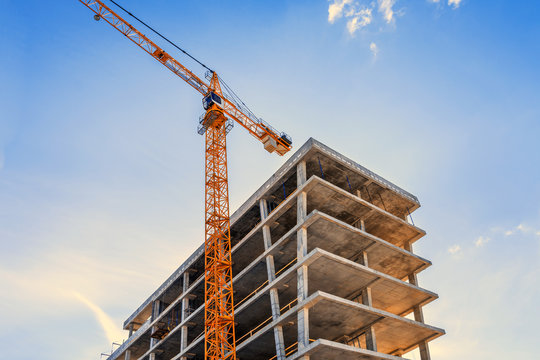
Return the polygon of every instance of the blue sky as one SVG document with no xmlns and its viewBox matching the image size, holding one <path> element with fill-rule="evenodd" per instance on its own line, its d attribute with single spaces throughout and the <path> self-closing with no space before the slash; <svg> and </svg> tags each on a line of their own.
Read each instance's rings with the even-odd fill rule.
<svg viewBox="0 0 540 360">
<path fill-rule="evenodd" d="M 531 359 L 537 355 L 540 290 L 540 68 L 540 4 L 536 1 L 421 0 L 343 1 L 157 1 L 125 0 L 120 2 L 215 69 L 259 116 L 292 136 L 297 148 L 312 136 L 418 196 L 423 206 L 413 215 L 415 223 L 429 232 L 414 249 L 435 264 L 419 276 L 420 285 L 439 293 L 441 298 L 424 309 L 427 322 L 447 330 L 447 335 L 432 343 L 433 359 Z M 77 1 L 0 1 L 2 53 L 0 57 L 0 305 L 2 359 L 95 359 L 124 336 L 119 330 L 122 321 L 200 244 L 203 238 L 203 138 L 196 134 L 196 122 L 202 111 L 200 95 L 103 22 L 95 22 L 90 11 Z M 287 159 L 268 154 L 238 126 L 229 135 L 230 208 L 234 210 Z M 166 47 L 200 75 L 205 72 L 182 56 Z"/>
</svg>

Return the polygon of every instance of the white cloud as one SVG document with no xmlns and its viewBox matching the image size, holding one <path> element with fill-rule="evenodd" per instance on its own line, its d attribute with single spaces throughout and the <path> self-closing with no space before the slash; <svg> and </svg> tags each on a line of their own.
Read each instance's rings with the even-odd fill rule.
<svg viewBox="0 0 540 360">
<path fill-rule="evenodd" d="M 346 15 L 351 19 L 347 23 L 348 32 L 352 35 L 359 29 L 364 27 L 370 24 L 372 20 L 372 10 L 365 8 L 358 11 L 353 11 L 355 10 L 349 11 Z"/>
<path fill-rule="evenodd" d="M 528 226 L 523 223 L 520 223 L 515 227 L 511 229 L 505 230 L 502 231 L 505 236 L 508 236 L 513 235 L 517 233 L 526 234 L 535 233 L 536 235 L 540 235 L 540 230 L 537 230 L 532 227 Z"/>
<path fill-rule="evenodd" d="M 461 246 L 457 245 L 454 245 L 448 249 L 448 252 L 453 255 L 460 253 L 462 249 L 461 250 Z"/>
<path fill-rule="evenodd" d="M 334 0 L 334 2 L 333 3 L 329 5 L 328 12 L 328 20 L 330 23 L 334 23 L 336 19 L 337 19 L 343 16 L 343 12 L 345 5 L 351 4 L 353 0 Z"/>
<path fill-rule="evenodd" d="M 124 339 L 124 335 L 122 331 L 106 313 L 97 305 L 81 294 L 77 292 L 73 292 L 73 296 L 91 310 L 103 329 L 108 339 L 111 343 L 116 342 L 120 342 Z"/>
<path fill-rule="evenodd" d="M 448 4 L 449 6 L 453 6 L 454 9 L 458 8 L 460 5 L 462 0 L 448 0 Z"/>
<path fill-rule="evenodd" d="M 383 16 L 387 23 L 389 23 L 393 22 L 394 18 L 394 14 L 393 7 L 394 5 L 396 0 L 379 0 L 379 10 L 383 15 Z"/>
<path fill-rule="evenodd" d="M 481 247 L 488 243 L 491 239 L 488 237 L 483 236 L 479 236 L 475 241 L 474 243 L 477 248 Z"/>
<path fill-rule="evenodd" d="M 369 47 L 371 52 L 372 52 L 374 57 L 376 57 L 379 51 L 378 47 L 377 47 L 376 43 L 372 42 L 371 42 Z"/>
<path fill-rule="evenodd" d="M 328 8 L 328 22 L 332 24 L 337 20 L 343 17 L 347 19 L 347 29 L 350 35 L 354 35 L 356 31 L 372 23 L 373 21 L 373 11 L 378 3 L 378 11 L 386 23 L 390 24 L 394 22 L 396 16 L 404 16 L 403 10 L 394 11 L 394 6 L 398 0 L 380 0 L 367 2 L 367 0 L 330 0 L 330 4 Z M 460 5 L 462 0 L 448 0 L 448 5 L 456 9 Z M 433 3 L 439 3 L 441 0 L 427 0 Z"/>
</svg>

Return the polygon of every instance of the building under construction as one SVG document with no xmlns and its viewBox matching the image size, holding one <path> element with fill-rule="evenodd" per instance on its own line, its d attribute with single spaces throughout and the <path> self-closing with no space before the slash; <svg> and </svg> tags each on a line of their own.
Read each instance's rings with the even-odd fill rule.
<svg viewBox="0 0 540 360">
<path fill-rule="evenodd" d="M 231 229 L 236 343 L 237 358 L 241 360 L 398 359 L 405 353 L 418 347 L 422 360 L 430 359 L 428 342 L 444 334 L 444 330 L 425 324 L 421 307 L 438 298 L 436 294 L 418 286 L 417 274 L 431 265 L 429 261 L 412 253 L 412 244 L 426 234 L 413 224 L 410 214 L 420 206 L 416 197 L 317 141 L 311 138 L 231 216 Z M 108 360 L 204 359 L 204 303 L 205 293 L 203 244 L 124 322 L 124 329 L 129 331 L 129 338 L 110 356 Z"/>
</svg>

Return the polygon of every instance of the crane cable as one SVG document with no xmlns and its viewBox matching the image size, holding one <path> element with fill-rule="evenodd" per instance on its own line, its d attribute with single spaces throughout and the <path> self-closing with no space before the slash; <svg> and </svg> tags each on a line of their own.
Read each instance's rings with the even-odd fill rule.
<svg viewBox="0 0 540 360">
<path fill-rule="evenodd" d="M 160 37 L 179 50 L 193 60 L 209 71 L 213 73 L 216 72 L 204 64 L 186 51 L 164 36 L 156 30 L 150 26 L 129 11 L 113 0 L 108 0 L 112 3 L 143 25 Z M 222 78 L 218 75 L 220 81 L 229 94 L 231 99 L 236 103 L 238 107 L 242 108 L 255 120 L 261 121 L 241 99 L 226 83 Z"/>
<path fill-rule="evenodd" d="M 200 65 L 213 73 L 214 71 L 203 63 L 171 41 L 167 38 L 157 31 L 140 19 L 120 5 L 113 0 L 109 1 L 121 9 L 136 20 L 149 29 L 166 41 L 173 46 L 182 52 Z"/>
</svg>

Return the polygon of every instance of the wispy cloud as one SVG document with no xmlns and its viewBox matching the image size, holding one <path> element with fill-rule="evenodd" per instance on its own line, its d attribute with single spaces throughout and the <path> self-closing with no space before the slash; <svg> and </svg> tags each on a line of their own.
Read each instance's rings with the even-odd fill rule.
<svg viewBox="0 0 540 360">
<path fill-rule="evenodd" d="M 461 246 L 456 244 L 457 245 L 454 245 L 449 248 L 448 247 L 448 252 L 453 255 L 455 255 L 461 252 L 462 251 Z"/>
<path fill-rule="evenodd" d="M 463 0 L 448 0 L 448 5 L 453 7 L 455 9 L 459 7 L 462 1 Z"/>
<path fill-rule="evenodd" d="M 502 232 L 505 236 L 509 236 L 517 234 L 531 234 L 533 233 L 537 235 L 540 235 L 540 229 L 536 229 L 530 226 L 523 223 L 521 223 L 516 226 L 512 228 L 508 229 L 497 229 L 500 233 L 502 230 Z"/>
<path fill-rule="evenodd" d="M 347 24 L 347 28 L 348 32 L 352 35 L 358 30 L 370 24 L 372 20 L 372 9 L 365 8 L 358 11 L 354 11 L 349 13 L 350 18 Z"/>
<path fill-rule="evenodd" d="M 373 10 L 373 5 L 370 7 L 363 5 L 357 0 L 333 0 L 328 9 L 328 21 L 332 24 L 338 19 L 344 17 L 347 19 L 347 30 L 350 35 L 354 35 L 356 31 L 370 24 L 373 18 L 372 14 Z"/>
<path fill-rule="evenodd" d="M 478 248 L 483 246 L 488 243 L 491 239 L 489 237 L 483 236 L 479 236 L 474 242 L 475 246 Z"/>
<path fill-rule="evenodd" d="M 394 20 L 394 14 L 393 7 L 396 1 L 397 0 L 379 0 L 379 12 L 382 13 L 384 18 L 387 23 L 392 23 Z"/>
<path fill-rule="evenodd" d="M 124 336 L 122 331 L 114 322 L 101 308 L 86 297 L 81 294 L 77 292 L 73 292 L 73 296 L 79 301 L 89 308 L 92 312 L 101 326 L 104 332 L 108 339 L 111 343 L 116 342 L 123 340 Z"/>
<path fill-rule="evenodd" d="M 461 5 L 462 0 L 448 0 L 448 5 L 456 9 Z M 436 3 L 440 3 L 440 0 L 429 0 L 429 2 Z"/>
<path fill-rule="evenodd" d="M 370 45 L 370 50 L 375 58 L 376 58 L 377 55 L 379 51 L 378 47 L 375 42 L 371 42 Z"/>
<path fill-rule="evenodd" d="M 346 27 L 349 34 L 352 36 L 359 30 L 373 23 L 375 19 L 373 13 L 376 10 L 380 15 L 380 20 L 388 24 L 395 23 L 396 16 L 401 16 L 404 14 L 403 10 L 396 11 L 395 6 L 398 0 L 379 0 L 375 1 L 361 0 L 330 0 L 328 11 L 328 22 L 331 24 L 335 23 L 338 19 L 343 18 L 347 19 Z M 455 9 L 458 8 L 462 0 L 448 0 L 448 5 Z M 431 2 L 439 4 L 440 0 L 429 0 Z"/>
<path fill-rule="evenodd" d="M 341 18 L 343 15 L 344 9 L 347 4 L 351 4 L 353 0 L 335 0 L 329 5 L 328 12 L 328 20 L 330 23 L 334 23 L 336 19 Z"/>
</svg>

